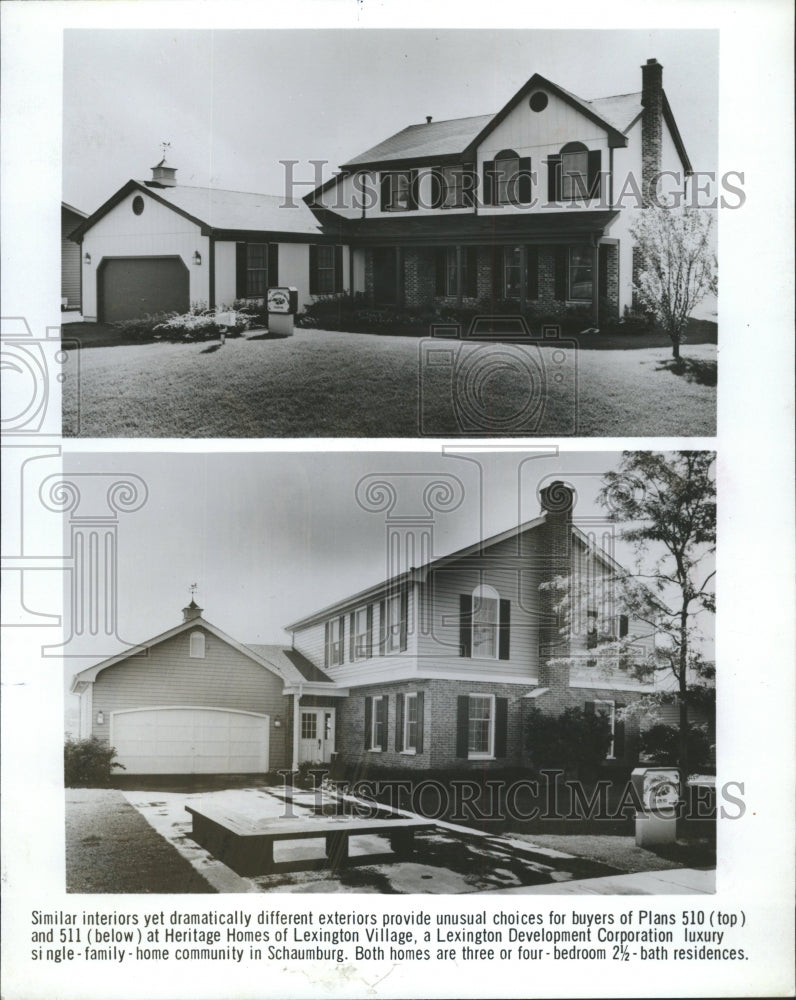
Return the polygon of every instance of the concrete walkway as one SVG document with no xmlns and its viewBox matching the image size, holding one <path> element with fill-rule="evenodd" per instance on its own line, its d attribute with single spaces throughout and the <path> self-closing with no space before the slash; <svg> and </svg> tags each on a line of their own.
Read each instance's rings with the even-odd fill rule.
<svg viewBox="0 0 796 1000">
<path fill-rule="evenodd" d="M 661 871 L 647 872 L 555 883 L 548 885 L 520 887 L 485 892 L 484 895 L 505 894 L 576 895 L 676 895 L 711 894 L 715 892 L 715 870 L 687 869 L 673 869 Z"/>
</svg>

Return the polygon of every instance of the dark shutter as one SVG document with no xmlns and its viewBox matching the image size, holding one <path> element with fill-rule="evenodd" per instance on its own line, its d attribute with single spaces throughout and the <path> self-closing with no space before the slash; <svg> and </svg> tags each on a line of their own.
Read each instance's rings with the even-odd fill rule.
<svg viewBox="0 0 796 1000">
<path fill-rule="evenodd" d="M 521 157 L 519 160 L 519 173 L 517 190 L 518 202 L 521 204 L 530 204 L 532 199 L 531 168 L 531 157 Z"/>
<path fill-rule="evenodd" d="M 364 746 L 365 750 L 370 750 L 372 743 L 372 710 L 373 706 L 371 697 L 366 697 L 364 711 Z"/>
<path fill-rule="evenodd" d="M 495 204 L 495 180 L 494 176 L 495 170 L 495 161 L 485 161 L 483 165 L 483 201 L 484 205 L 489 206 Z"/>
<path fill-rule="evenodd" d="M 620 614 L 619 619 L 619 637 L 622 638 L 626 637 L 628 635 L 629 627 L 629 619 L 627 615 Z"/>
<path fill-rule="evenodd" d="M 508 699 L 499 697 L 495 699 L 495 722 L 494 745 L 494 754 L 496 758 L 505 758 L 507 754 L 507 731 Z"/>
<path fill-rule="evenodd" d="M 340 640 L 340 663 L 345 662 L 345 615 L 339 616 Z"/>
<path fill-rule="evenodd" d="M 460 655 L 463 657 L 471 657 L 472 643 L 472 596 L 468 594 L 462 594 L 460 597 Z"/>
<path fill-rule="evenodd" d="M 343 246 L 339 244 L 335 246 L 335 253 L 334 258 L 335 264 L 334 287 L 336 293 L 343 292 Z"/>
<path fill-rule="evenodd" d="M 406 588 L 401 590 L 400 600 L 400 613 L 401 617 L 400 628 L 400 652 L 406 651 L 407 647 L 408 633 L 408 592 Z"/>
<path fill-rule="evenodd" d="M 600 195 L 600 190 L 601 150 L 589 150 L 588 155 L 588 198 L 598 198 Z"/>
<path fill-rule="evenodd" d="M 547 162 L 548 178 L 548 202 L 554 202 L 560 200 L 561 190 L 561 155 L 548 156 Z"/>
<path fill-rule="evenodd" d="M 325 625 L 324 648 L 324 664 L 327 668 L 330 666 L 329 657 L 329 652 L 330 622 L 326 620 Z"/>
<path fill-rule="evenodd" d="M 477 184 L 477 177 L 475 163 L 466 163 L 463 167 L 464 176 L 462 198 L 463 207 L 473 207 L 475 202 L 475 195 Z"/>
<path fill-rule="evenodd" d="M 492 294 L 493 303 L 504 299 L 503 280 L 503 247 L 493 245 L 491 249 L 492 251 L 492 270 L 491 274 Z"/>
<path fill-rule="evenodd" d="M 499 608 L 499 659 L 506 660 L 510 658 L 510 601 L 507 599 L 500 599 Z"/>
<path fill-rule="evenodd" d="M 423 752 L 424 724 L 424 692 L 421 691 L 417 693 L 416 700 L 417 721 L 416 732 L 416 752 L 419 754 Z"/>
<path fill-rule="evenodd" d="M 447 249 L 441 246 L 436 253 L 436 259 L 435 294 L 438 296 L 446 296 L 446 290 Z"/>
<path fill-rule="evenodd" d="M 246 243 L 238 242 L 236 245 L 236 298 L 240 299 L 245 297 L 247 292 L 247 247 Z"/>
<path fill-rule="evenodd" d="M 385 655 L 387 629 L 386 614 L 386 602 L 382 599 L 379 603 L 380 614 L 379 617 L 379 654 Z"/>
<path fill-rule="evenodd" d="M 560 301 L 566 300 L 567 296 L 567 271 L 568 251 L 567 247 L 559 246 L 554 248 L 554 299 Z"/>
<path fill-rule="evenodd" d="M 621 709 L 624 709 L 625 705 L 621 703 L 615 703 L 614 708 L 615 713 L 614 718 L 614 757 L 621 760 L 625 755 L 625 722 L 617 717 Z"/>
<path fill-rule="evenodd" d="M 456 758 L 467 758 L 468 754 L 469 707 L 469 698 L 466 694 L 457 697 L 457 719 L 456 742 Z"/>
<path fill-rule="evenodd" d="M 537 247 L 529 245 L 526 249 L 526 296 L 528 300 L 537 300 L 539 297 L 539 252 Z"/>
<path fill-rule="evenodd" d="M 349 619 L 349 630 L 350 634 L 349 641 L 349 659 L 353 662 L 356 657 L 356 652 L 355 645 L 356 641 L 355 634 L 355 612 L 350 614 Z"/>
<path fill-rule="evenodd" d="M 279 285 L 279 244 L 271 243 L 268 247 L 268 268 L 267 275 L 269 287 L 274 287 Z"/>
<path fill-rule="evenodd" d="M 317 245 L 310 244 L 309 249 L 309 288 L 310 294 L 318 294 L 318 276 L 317 253 Z"/>
<path fill-rule="evenodd" d="M 388 211 L 389 207 L 392 187 L 392 175 L 388 172 L 383 172 L 380 178 L 380 205 L 381 211 Z"/>
<path fill-rule="evenodd" d="M 404 749 L 403 744 L 404 708 L 404 694 L 398 693 L 396 696 L 396 715 L 395 738 L 395 751 L 400 752 Z"/>
<path fill-rule="evenodd" d="M 367 605 L 366 620 L 367 637 L 366 644 L 366 654 L 367 658 L 372 658 L 373 652 L 372 634 L 373 622 L 373 604 Z"/>
<path fill-rule="evenodd" d="M 603 298 L 607 297 L 608 291 L 608 262 L 607 247 L 601 244 L 598 248 L 598 295 Z"/>
<path fill-rule="evenodd" d="M 417 168 L 410 171 L 407 209 L 411 211 L 417 210 L 418 206 L 418 186 L 419 182 Z"/>
<path fill-rule="evenodd" d="M 383 695 L 377 703 L 377 710 L 381 726 L 382 740 L 381 749 L 386 751 L 388 746 L 388 695 Z"/>
<path fill-rule="evenodd" d="M 467 265 L 466 270 L 467 282 L 464 291 L 465 296 L 471 298 L 477 298 L 477 255 L 478 251 L 477 247 L 465 247 Z"/>
<path fill-rule="evenodd" d="M 438 209 L 442 207 L 445 193 L 444 180 L 441 168 L 433 168 L 430 175 L 430 207 L 433 209 Z"/>
</svg>

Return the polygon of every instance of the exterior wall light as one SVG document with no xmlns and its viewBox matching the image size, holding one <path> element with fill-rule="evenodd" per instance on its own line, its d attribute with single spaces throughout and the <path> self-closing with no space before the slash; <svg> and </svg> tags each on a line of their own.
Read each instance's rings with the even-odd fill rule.
<svg viewBox="0 0 796 1000">
<path fill-rule="evenodd" d="M 193 253 L 192 261 L 194 265 L 201 265 L 202 261 L 201 255 L 198 250 Z"/>
<path fill-rule="evenodd" d="M 274 719 L 274 729 L 278 729 L 282 727 L 282 721 L 280 717 L 278 717 Z"/>
<path fill-rule="evenodd" d="M 84 262 L 87 266 L 91 264 L 91 257 L 90 253 L 86 252 L 84 256 Z"/>
<path fill-rule="evenodd" d="M 100 725 L 104 724 L 104 714 L 102 710 L 101 710 L 97 712 L 96 720 L 98 725 Z"/>
</svg>

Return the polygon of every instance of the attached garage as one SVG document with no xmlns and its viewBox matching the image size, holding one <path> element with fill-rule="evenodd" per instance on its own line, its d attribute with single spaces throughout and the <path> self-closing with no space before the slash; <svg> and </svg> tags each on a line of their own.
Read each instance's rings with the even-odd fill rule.
<svg viewBox="0 0 796 1000">
<path fill-rule="evenodd" d="M 154 256 L 150 257 L 123 257 L 103 258 L 97 269 L 97 300 L 99 321 L 109 323 L 161 312 L 187 312 L 190 304 L 189 271 L 180 256 Z"/>
<path fill-rule="evenodd" d="M 117 749 L 117 761 L 125 766 L 125 774 L 230 774 L 263 773 L 268 770 L 270 721 L 268 716 L 255 713 L 198 707 L 165 707 L 127 710 L 111 713 L 110 742 Z"/>
</svg>

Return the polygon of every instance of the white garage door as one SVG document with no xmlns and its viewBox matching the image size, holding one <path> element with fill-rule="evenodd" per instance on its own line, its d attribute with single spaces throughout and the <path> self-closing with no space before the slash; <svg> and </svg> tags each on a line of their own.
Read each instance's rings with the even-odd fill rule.
<svg viewBox="0 0 796 1000">
<path fill-rule="evenodd" d="M 118 760 L 127 769 L 117 774 L 192 774 L 261 773 L 268 770 L 269 716 L 239 711 L 190 707 L 165 707 L 113 712 L 111 716 L 111 745 L 116 747 Z"/>
</svg>

